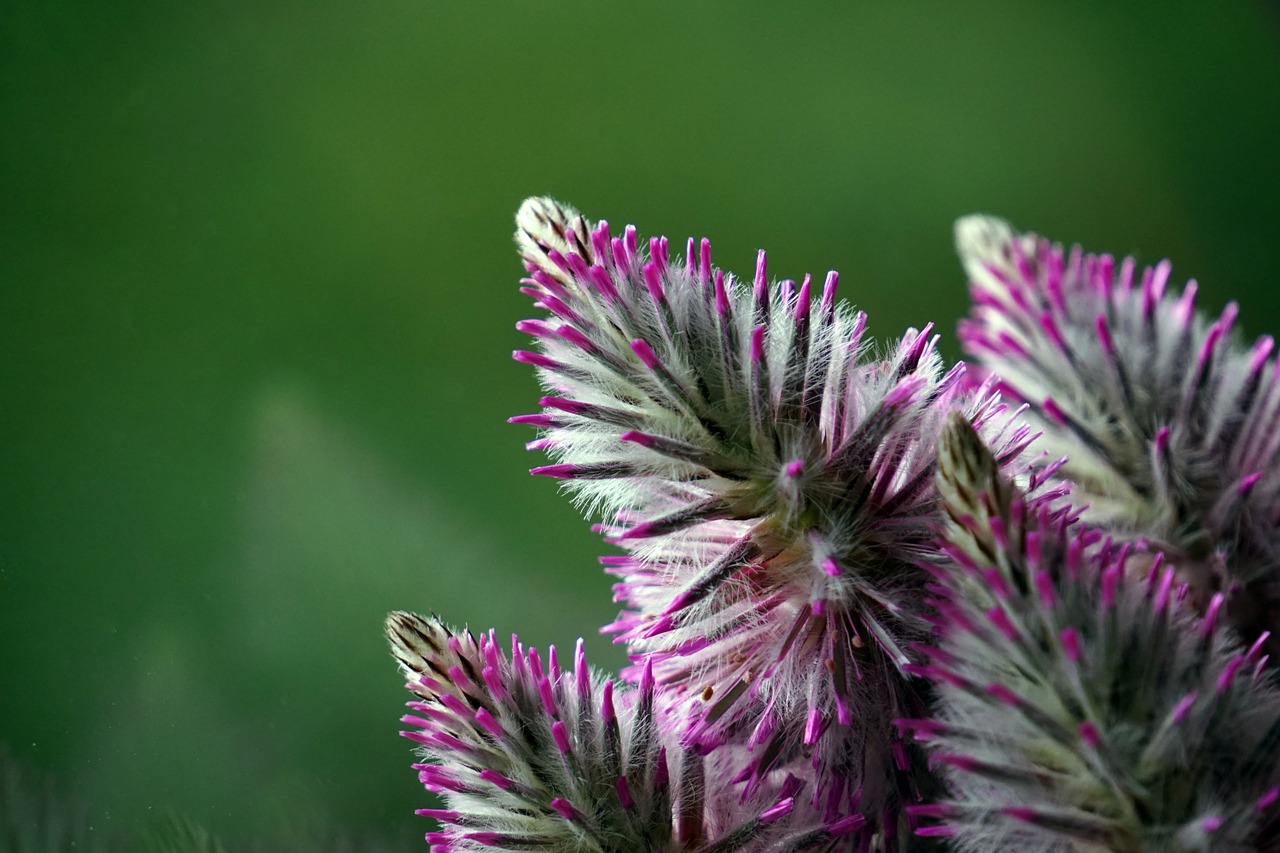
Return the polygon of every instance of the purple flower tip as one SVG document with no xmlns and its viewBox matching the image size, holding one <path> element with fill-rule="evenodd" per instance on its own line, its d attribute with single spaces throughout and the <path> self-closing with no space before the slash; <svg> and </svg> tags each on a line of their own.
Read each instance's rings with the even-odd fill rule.
<svg viewBox="0 0 1280 853">
<path fill-rule="evenodd" d="M 540 466 L 530 469 L 530 473 L 537 476 L 545 476 L 557 479 L 573 479 L 577 471 L 577 466 L 570 464 L 552 464 L 554 465 Z"/>
<path fill-rule="evenodd" d="M 969 756 L 951 753 L 936 754 L 935 759 L 942 763 L 956 768 L 963 771 L 972 772 L 978 769 L 980 764 L 977 760 Z"/>
<path fill-rule="evenodd" d="M 760 820 L 765 823 L 772 823 L 788 815 L 793 811 L 795 804 L 793 798 L 786 798 L 775 805 L 763 811 L 760 815 Z"/>
<path fill-rule="evenodd" d="M 1271 788 L 1258 799 L 1255 804 L 1256 809 L 1260 811 L 1264 811 L 1268 809 L 1278 801 L 1280 801 L 1280 786 L 1276 786 Z"/>
<path fill-rule="evenodd" d="M 508 419 L 508 422 L 514 424 L 527 424 L 542 427 L 547 427 L 553 425 L 554 421 L 553 417 L 545 413 L 530 414 L 514 416 Z"/>
<path fill-rule="evenodd" d="M 868 822 L 867 816 L 860 814 L 855 814 L 836 821 L 829 826 L 828 831 L 833 837 L 840 837 L 851 834 L 857 831 L 866 825 Z"/>
<path fill-rule="evenodd" d="M 630 346 L 632 350 L 647 367 L 652 370 L 657 370 L 661 367 L 662 363 L 650 345 L 642 339 L 636 339 L 631 342 Z"/>
<path fill-rule="evenodd" d="M 562 367 L 560 363 L 540 353 L 524 350 L 513 350 L 512 357 L 516 362 L 527 364 L 531 366 L 554 370 L 558 369 Z"/>
<path fill-rule="evenodd" d="M 1019 639 L 1019 635 L 1009 616 L 1002 607 L 997 606 L 989 609 L 986 613 L 988 619 L 1008 640 L 1015 641 Z"/>
<path fill-rule="evenodd" d="M 624 810 L 631 811 L 634 807 L 635 803 L 630 790 L 629 784 L 625 776 L 618 776 L 616 780 L 615 786 L 619 802 Z"/>
<path fill-rule="evenodd" d="M 635 430 L 629 430 L 622 433 L 619 437 L 620 440 L 637 444 L 646 447 L 652 447 L 655 443 L 655 437 L 651 435 Z"/>
<path fill-rule="evenodd" d="M 1001 809 L 1002 813 L 1017 820 L 1028 823 L 1035 824 L 1041 820 L 1040 814 L 1033 808 L 1022 806 L 1008 806 Z"/>
<path fill-rule="evenodd" d="M 1058 425 L 1064 425 L 1068 423 L 1068 418 L 1066 414 L 1063 410 L 1052 398 L 1047 397 L 1041 402 L 1041 407 L 1045 414 Z"/>
<path fill-rule="evenodd" d="M 572 803 L 562 797 L 555 797 L 550 803 L 550 807 L 554 808 L 565 820 L 575 822 L 581 820 L 579 813 Z"/>
<path fill-rule="evenodd" d="M 565 725 L 563 721 L 558 720 L 552 723 L 551 730 L 554 742 L 562 755 L 568 755 L 571 751 L 571 747 Z"/>
<path fill-rule="evenodd" d="M 992 683 L 987 686 L 987 692 L 994 698 L 1006 705 L 1013 707 L 1017 707 L 1022 703 L 1017 695 L 1007 686 L 999 683 Z"/>
<path fill-rule="evenodd" d="M 501 774 L 491 769 L 484 769 L 478 774 L 481 779 L 503 790 L 511 790 L 515 784 L 512 780 Z"/>
<path fill-rule="evenodd" d="M 568 399 L 556 396 L 542 396 L 539 401 L 539 405 L 544 407 L 557 409 L 572 414 L 583 414 L 587 409 L 586 405 L 578 401 Z"/>
</svg>

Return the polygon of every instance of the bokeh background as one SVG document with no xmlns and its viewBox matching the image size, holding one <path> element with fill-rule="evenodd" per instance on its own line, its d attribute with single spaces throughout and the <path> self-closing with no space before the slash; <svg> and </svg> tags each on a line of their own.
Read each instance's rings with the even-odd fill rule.
<svg viewBox="0 0 1280 853">
<path fill-rule="evenodd" d="M 615 615 L 595 538 L 551 481 L 527 477 L 529 429 L 506 424 L 539 396 L 529 370 L 508 360 L 521 341 L 512 324 L 532 311 L 518 292 L 511 215 L 525 195 L 548 193 L 644 234 L 711 236 L 721 265 L 749 274 L 760 246 L 778 277 L 841 269 L 843 295 L 867 310 L 881 338 L 933 319 L 957 356 L 951 330 L 965 310 L 964 280 L 951 251 L 952 219 L 987 210 L 1068 243 L 1174 261 L 1177 278 L 1197 277 L 1207 309 L 1237 298 L 1248 335 L 1280 331 L 1280 16 L 1261 3 L 917 2 L 442 3 L 437 0 L 190 3 L 0 3 L 0 741 L 30 778 L 52 777 L 76 798 L 98 838 L 136 832 L 172 809 L 236 844 L 308 828 L 318 837 L 354 838 L 353 849 L 421 849 L 423 796 L 396 728 L 404 695 L 380 632 L 388 609 L 435 610 L 453 621 L 565 646 L 584 634 L 596 663 L 616 667 L 621 655 L 595 629 Z"/>
</svg>

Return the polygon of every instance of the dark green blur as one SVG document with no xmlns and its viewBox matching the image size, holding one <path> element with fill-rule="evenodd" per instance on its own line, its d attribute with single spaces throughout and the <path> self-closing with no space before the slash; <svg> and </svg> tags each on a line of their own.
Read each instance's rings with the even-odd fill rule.
<svg viewBox="0 0 1280 853">
<path fill-rule="evenodd" d="M 551 481 L 528 478 L 530 430 L 504 421 L 536 406 L 532 372 L 508 360 L 528 304 L 518 293 L 511 216 L 525 195 L 550 192 L 594 217 L 672 236 L 709 235 L 721 265 L 749 273 L 762 246 L 777 277 L 842 270 L 842 294 L 870 312 L 872 332 L 886 339 L 932 319 L 948 341 L 965 307 L 965 283 L 951 250 L 951 221 L 969 211 L 993 212 L 1058 239 L 1175 263 L 1175 277 L 1200 279 L 1203 304 L 1214 310 L 1237 298 L 1248 333 L 1280 332 L 1280 19 L 1271 7 L 1250 4 L 964 3 L 442 3 L 0 3 L 0 738 L 31 773 L 51 773 L 89 805 L 96 833 L 143 831 L 157 815 L 176 813 L 233 841 L 303 828 L 425 849 L 414 807 L 427 804 L 396 731 L 404 695 L 380 631 L 388 609 L 434 610 L 452 621 L 566 647 L 583 634 L 596 663 L 616 667 L 622 657 L 596 629 L 615 614 L 596 539 Z"/>
</svg>

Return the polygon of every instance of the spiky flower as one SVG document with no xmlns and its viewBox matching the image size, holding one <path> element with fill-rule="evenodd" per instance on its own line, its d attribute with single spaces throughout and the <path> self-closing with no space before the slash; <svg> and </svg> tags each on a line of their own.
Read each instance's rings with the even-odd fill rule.
<svg viewBox="0 0 1280 853">
<path fill-rule="evenodd" d="M 399 611 L 388 616 L 387 634 L 415 699 L 404 721 L 416 729 L 403 734 L 421 745 L 424 758 L 441 762 L 415 765 L 426 788 L 445 797 L 447 808 L 419 810 L 444 825 L 426 836 L 437 852 L 538 850 L 587 853 L 793 853 L 866 848 L 864 820 L 857 816 L 828 819 L 810 806 L 804 782 L 792 775 L 752 797 L 739 797 L 714 761 L 679 748 L 655 705 L 651 672 L 636 689 L 618 689 L 588 669 L 579 641 L 571 672 L 560 670 L 553 646 L 545 660 L 513 638 L 510 657 L 501 651 L 492 631 L 476 640 L 469 632 L 453 632 L 437 620 Z"/>
<path fill-rule="evenodd" d="M 615 589 L 628 608 L 612 629 L 654 664 L 660 683 L 688 698 L 689 741 L 711 748 L 731 736 L 747 742 L 754 758 L 742 775 L 758 779 L 788 757 L 810 750 L 823 780 L 843 774 L 848 798 L 873 813 L 895 797 L 896 776 L 908 766 L 904 749 L 891 742 L 891 719 L 911 712 L 917 701 L 901 671 L 927 627 L 919 615 L 926 574 L 916 565 L 928 552 L 937 515 L 932 483 L 934 443 L 945 413 L 960 406 L 975 423 L 986 424 L 1004 409 L 989 392 L 963 398 L 957 381 L 964 367 L 945 371 L 929 327 L 910 331 L 882 358 L 869 357 L 863 337 L 867 319 L 835 300 L 837 274 L 829 273 L 818 295 L 810 279 L 769 283 L 765 253 L 760 253 L 753 282 L 746 284 L 712 266 L 709 242 L 689 240 L 684 263 L 672 263 L 666 238 L 651 238 L 643 249 L 633 226 L 614 238 L 605 222 L 592 225 L 574 210 L 549 199 L 533 198 L 519 209 L 516 238 L 529 273 L 524 290 L 550 315 L 518 324 L 536 339 L 538 352 L 516 352 L 517 359 L 536 366 L 547 389 L 542 413 L 512 419 L 544 428 L 536 443 L 559 461 L 533 472 L 564 479 L 582 504 L 612 523 L 606 530 L 630 554 L 605 560 L 621 581 Z M 1001 440 L 1002 457 L 1015 457 L 1026 440 L 1025 431 L 1010 430 Z"/>
<path fill-rule="evenodd" d="M 990 454 L 968 425 L 953 419 L 940 448 L 939 483 L 951 521 L 947 533 L 953 566 L 939 574 L 944 590 L 940 644 L 920 671 L 937 685 L 938 716 L 904 723 L 929 741 L 935 760 L 950 768 L 951 799 L 913 809 L 918 817 L 937 820 L 919 833 L 950 836 L 956 849 L 968 851 L 1280 851 L 1280 692 L 1263 666 L 1261 640 L 1245 651 L 1216 626 L 1223 595 L 1214 595 L 1202 620 L 1187 607 L 1175 567 L 1158 557 L 1141 566 L 1128 565 L 1127 551 L 1075 521 L 1075 513 L 1051 500 L 1029 500 L 1000 474 Z"/>
<path fill-rule="evenodd" d="M 1246 351 L 1230 340 L 1237 309 L 1233 303 L 1213 322 L 1196 313 L 1194 280 L 1177 296 L 1167 291 L 1171 265 L 1166 260 L 1139 272 L 1133 259 L 1083 253 L 1077 245 L 1069 253 L 1033 235 L 1018 235 L 1002 220 L 977 216 L 961 219 L 956 228 L 958 248 L 970 277 L 975 306 L 972 319 L 961 325 L 960 336 L 968 352 L 1001 377 L 1006 388 L 1032 406 L 1050 454 L 1069 457 L 1060 474 L 1072 481 L 1088 522 L 1175 557 L 1181 580 L 1192 583 L 1192 596 L 1202 608 L 1217 590 L 1227 594 L 1226 615 L 1251 641 L 1264 631 L 1280 636 L 1280 429 L 1280 363 L 1272 356 L 1274 341 L 1265 335 Z M 1280 647 L 1268 644 L 1274 658 Z"/>
</svg>

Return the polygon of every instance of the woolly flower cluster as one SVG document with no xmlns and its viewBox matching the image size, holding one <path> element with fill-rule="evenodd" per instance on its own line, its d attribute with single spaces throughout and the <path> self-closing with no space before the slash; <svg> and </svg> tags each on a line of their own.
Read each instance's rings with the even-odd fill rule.
<svg viewBox="0 0 1280 853">
<path fill-rule="evenodd" d="M 957 245 L 972 282 L 974 317 L 959 327 L 964 348 L 1001 378 L 1002 388 L 1028 405 L 1048 454 L 1066 459 L 1060 474 L 1075 484 L 1075 497 L 1089 521 L 1129 540 L 1148 554 L 1165 553 L 1202 607 L 1216 591 L 1226 593 L 1229 619 L 1251 643 L 1265 632 L 1280 637 L 1280 465 L 1280 384 L 1273 337 L 1263 336 L 1245 351 L 1230 338 L 1238 310 L 1233 302 L 1212 322 L 1195 311 L 1196 282 L 1189 282 L 1179 296 L 1168 292 L 1169 262 L 1139 271 L 1132 258 L 1087 255 L 1077 247 L 1068 255 L 1042 238 L 1015 235 L 1005 222 L 972 216 L 957 225 Z"/>
<path fill-rule="evenodd" d="M 959 336 L 976 363 L 945 366 L 929 324 L 879 348 L 868 342 L 866 317 L 836 300 L 837 278 L 770 281 L 763 251 L 749 282 L 713 266 L 709 241 L 690 239 L 679 261 L 664 237 L 642 242 L 632 226 L 617 235 L 552 199 L 532 198 L 519 209 L 516 238 L 537 317 L 517 324 L 534 342 L 514 358 L 535 368 L 546 391 L 538 412 L 511 419 L 541 430 L 530 446 L 553 457 L 532 473 L 559 479 L 616 551 L 602 558 L 623 611 L 607 629 L 634 661 L 612 681 L 588 669 L 579 647 L 570 671 L 517 642 L 504 654 L 491 631 L 479 638 L 407 612 L 391 614 L 387 630 L 413 698 L 406 735 L 421 746 L 420 779 L 445 805 L 421 811 L 441 824 L 426 837 L 436 851 L 564 850 L 603 853 L 710 851 L 1280 850 L 1280 694 L 1268 663 L 1279 609 L 1280 385 L 1270 337 L 1243 351 L 1229 337 L 1235 308 L 1209 323 L 1193 310 L 1194 284 L 1171 296 L 1168 263 L 1139 272 L 1133 262 L 1063 250 L 991 218 L 962 219 L 956 238 L 976 303 Z"/>
<path fill-rule="evenodd" d="M 1246 649 L 1219 626 L 1224 597 L 1215 593 L 1201 619 L 1183 604 L 1188 589 L 1162 555 L 1136 562 L 1129 546 L 1082 526 L 1074 510 L 1026 495 L 1002 475 L 984 444 L 963 421 L 954 419 L 941 441 L 939 483 L 949 518 L 945 547 L 953 566 L 939 574 L 942 597 L 936 606 L 947 635 L 915 671 L 937 687 L 937 715 L 900 723 L 930 743 L 950 781 L 951 796 L 937 803 L 908 807 L 915 816 L 945 820 L 920 831 L 955 837 L 961 850 L 1271 850 L 1280 840 L 1280 815 L 1273 807 L 1279 797 L 1280 693 L 1267 675 L 1262 637 Z"/>
</svg>

